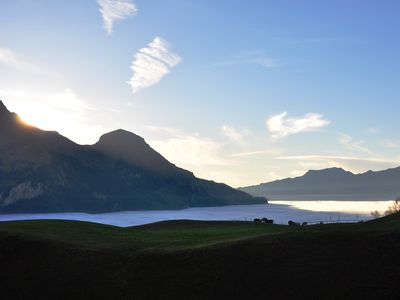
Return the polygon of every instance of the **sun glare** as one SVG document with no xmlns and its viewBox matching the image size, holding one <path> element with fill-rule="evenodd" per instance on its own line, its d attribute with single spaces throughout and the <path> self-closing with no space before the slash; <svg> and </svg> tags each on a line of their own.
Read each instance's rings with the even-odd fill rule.
<svg viewBox="0 0 400 300">
<path fill-rule="evenodd" d="M 319 201 L 313 200 L 315 201 L 273 201 L 273 203 L 278 204 L 290 205 L 298 209 L 307 210 L 317 212 L 331 212 L 356 213 L 361 214 L 370 215 L 371 212 L 376 210 L 383 213 L 393 201 L 362 201 L 362 206 L 360 201 L 326 201 L 328 200 Z"/>
<path fill-rule="evenodd" d="M 60 130 L 65 127 L 64 123 L 65 123 L 64 117 L 59 113 L 55 111 L 45 107 L 41 106 L 39 107 L 35 105 L 27 105 L 29 106 L 22 107 L 18 109 L 20 119 L 23 124 L 29 126 L 34 126 L 44 130 L 56 130 L 54 131 Z"/>
</svg>

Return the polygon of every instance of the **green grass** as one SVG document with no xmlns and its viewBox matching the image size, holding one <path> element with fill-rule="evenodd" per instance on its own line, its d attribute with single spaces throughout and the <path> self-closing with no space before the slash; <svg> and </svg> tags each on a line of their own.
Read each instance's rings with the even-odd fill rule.
<svg viewBox="0 0 400 300">
<path fill-rule="evenodd" d="M 52 220 L 16 221 L 6 222 L 0 222 L 0 233 L 14 234 L 35 239 L 43 239 L 72 244 L 79 247 L 121 250 L 133 252 L 140 251 L 168 251 L 221 245 L 227 243 L 233 243 L 249 239 L 276 235 L 287 236 L 307 234 L 323 234 L 331 232 L 340 232 L 344 234 L 350 234 L 359 232 L 400 230 L 399 215 L 363 223 L 353 224 L 338 224 L 303 226 L 289 226 L 265 224 L 250 222 L 206 221 L 191 221 L 187 220 L 177 221 L 167 221 L 141 226 L 125 228 L 86 222 L 74 221 Z"/>
<path fill-rule="evenodd" d="M 50 220 L 0 222 L 0 279 L 3 299 L 55 299 L 193 299 L 291 299 L 295 298 L 324 299 L 400 299 L 400 288 L 398 282 L 400 275 L 400 214 L 358 224 L 338 224 L 288 227 L 247 222 L 170 221 L 129 228 L 122 228 L 85 222 Z"/>
<path fill-rule="evenodd" d="M 13 221 L 0 223 L 0 233 L 10 233 L 37 239 L 43 239 L 74 244 L 81 247 L 110 249 L 132 251 L 163 251 L 203 247 L 218 244 L 291 231 L 295 229 L 287 226 L 277 225 L 270 225 L 248 222 L 213 222 L 191 221 L 175 221 L 163 222 L 142 226 L 125 228 L 78 221 L 46 220 L 35 220 L 31 221 Z"/>
</svg>

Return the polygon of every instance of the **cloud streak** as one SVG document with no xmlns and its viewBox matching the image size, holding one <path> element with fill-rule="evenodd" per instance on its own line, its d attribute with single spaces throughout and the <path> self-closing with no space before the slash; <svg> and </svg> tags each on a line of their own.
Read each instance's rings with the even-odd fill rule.
<svg viewBox="0 0 400 300">
<path fill-rule="evenodd" d="M 400 141 L 392 140 L 384 140 L 383 142 L 382 140 L 382 145 L 387 148 L 393 148 L 391 149 L 400 148 Z"/>
<path fill-rule="evenodd" d="M 230 157 L 247 157 L 261 155 L 265 154 L 274 155 L 279 151 L 271 149 L 269 150 L 261 150 L 245 152 L 235 153 L 228 156 Z"/>
<path fill-rule="evenodd" d="M 166 140 L 153 141 L 151 144 L 158 150 L 175 163 L 179 165 L 186 166 L 192 169 L 193 166 L 199 167 L 202 166 L 219 166 L 228 165 L 231 163 L 221 154 L 223 145 L 215 141 L 197 136 L 189 135 L 183 137 L 172 137 Z"/>
<path fill-rule="evenodd" d="M 364 142 L 355 140 L 350 136 L 346 134 L 340 134 L 339 139 L 339 143 L 343 145 L 349 149 L 354 151 L 358 151 L 374 155 L 374 153 L 363 145 Z"/>
<path fill-rule="evenodd" d="M 283 113 L 270 117 L 266 122 L 267 127 L 273 139 L 277 139 L 285 137 L 289 135 L 295 134 L 303 132 L 308 132 L 317 130 L 322 127 L 329 125 L 330 121 L 326 120 L 322 115 L 315 113 L 309 113 L 299 118 L 287 118 L 287 112 L 283 112 Z"/>
<path fill-rule="evenodd" d="M 251 134 L 249 132 L 248 130 L 241 129 L 243 130 L 239 130 L 234 127 L 226 124 L 221 127 L 221 131 L 224 136 L 235 142 L 239 143 L 243 142 L 243 139 Z"/>
<path fill-rule="evenodd" d="M 213 165 L 216 166 L 224 166 L 232 164 L 224 155 L 224 144 L 213 139 L 203 137 L 196 133 L 190 133 L 176 128 L 152 126 L 140 126 L 142 135 L 149 138 L 150 145 L 171 161 L 181 166 L 191 170 L 194 167 L 205 167 Z"/>
<path fill-rule="evenodd" d="M 45 72 L 45 69 L 38 66 L 28 61 L 19 54 L 16 52 L 10 49 L 6 48 L 1 48 L 0 46 L 0 65 L 3 65 L 9 68 L 11 68 L 26 72 L 41 73 Z"/>
<path fill-rule="evenodd" d="M 400 163 L 400 160 L 396 159 L 387 159 L 376 157 L 357 157 L 353 156 L 327 155 L 294 155 L 290 156 L 280 156 L 275 158 L 275 159 L 282 160 L 288 160 L 311 161 L 318 161 L 331 160 L 354 161 L 372 162 L 377 163 Z"/>
<path fill-rule="evenodd" d="M 252 51 L 248 51 L 234 56 L 230 59 L 219 63 L 219 65 L 234 65 L 249 64 L 253 64 L 261 66 L 267 68 L 275 68 L 280 67 L 280 65 L 277 59 L 268 56 L 261 50 L 254 50 Z"/>
<path fill-rule="evenodd" d="M 134 94 L 141 90 L 151 86 L 157 83 L 165 76 L 170 73 L 171 69 L 180 63 L 181 59 L 177 54 L 170 52 L 170 46 L 168 42 L 160 37 L 156 37 L 147 47 L 140 49 L 138 53 L 135 54 L 131 67 L 133 75 L 127 83 L 131 86 L 133 95 Z"/>
<path fill-rule="evenodd" d="M 136 6 L 132 1 L 128 0 L 98 0 L 97 2 L 101 8 L 99 10 L 102 16 L 103 22 L 103 26 L 108 35 L 112 35 L 114 23 L 124 20 L 130 16 L 134 16 L 137 14 L 137 10 Z"/>
</svg>

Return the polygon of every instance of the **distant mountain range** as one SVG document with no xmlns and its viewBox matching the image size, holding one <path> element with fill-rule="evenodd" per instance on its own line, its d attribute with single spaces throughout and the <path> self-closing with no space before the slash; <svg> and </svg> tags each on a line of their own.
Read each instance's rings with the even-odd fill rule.
<svg viewBox="0 0 400 300">
<path fill-rule="evenodd" d="M 391 200 L 400 196 L 400 167 L 381 171 L 374 172 L 370 171 L 360 174 L 354 174 L 341 168 L 330 168 L 317 171 L 313 170 L 308 171 L 305 175 L 299 177 L 280 180 L 242 188 L 239 189 L 255 196 L 267 196 L 271 200 L 334 200 Z"/>
<path fill-rule="evenodd" d="M 123 130 L 119 130 L 103 135 L 95 145 L 89 146 L 78 145 L 56 132 L 44 131 L 23 123 L 17 114 L 10 112 L 0 100 L 0 213 L 57 212 L 105 212 L 126 210 L 177 209 L 193 207 L 265 203 L 265 197 L 254 197 L 223 184 L 197 178 L 190 172 L 175 166 L 154 150 L 141 137 Z"/>
</svg>

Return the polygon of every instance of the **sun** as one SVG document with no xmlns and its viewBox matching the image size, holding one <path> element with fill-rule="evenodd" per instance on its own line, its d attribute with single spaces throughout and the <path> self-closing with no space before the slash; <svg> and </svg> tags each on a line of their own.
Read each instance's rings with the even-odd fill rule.
<svg viewBox="0 0 400 300">
<path fill-rule="evenodd" d="M 30 103 L 26 103 L 20 106 L 16 111 L 18 111 L 18 115 L 21 123 L 27 126 L 32 126 L 37 127 L 43 130 L 50 131 L 60 131 L 68 127 L 68 123 L 63 114 L 53 109 L 40 105 L 34 105 Z"/>
</svg>

